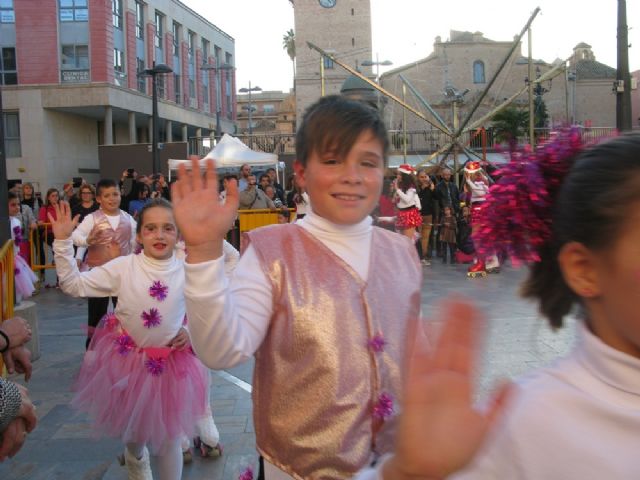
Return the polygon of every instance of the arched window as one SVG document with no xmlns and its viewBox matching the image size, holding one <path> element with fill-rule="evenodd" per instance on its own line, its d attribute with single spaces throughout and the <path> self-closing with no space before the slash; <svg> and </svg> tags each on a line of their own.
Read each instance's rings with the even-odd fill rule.
<svg viewBox="0 0 640 480">
<path fill-rule="evenodd" d="M 474 62 L 473 67 L 473 82 L 477 84 L 480 83 L 485 83 L 485 71 L 484 64 L 482 61 L 478 60 Z"/>
</svg>

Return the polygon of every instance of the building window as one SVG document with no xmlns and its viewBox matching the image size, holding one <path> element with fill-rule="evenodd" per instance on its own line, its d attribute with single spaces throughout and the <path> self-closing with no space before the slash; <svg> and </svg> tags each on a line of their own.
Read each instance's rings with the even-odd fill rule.
<svg viewBox="0 0 640 480">
<path fill-rule="evenodd" d="M 144 60 L 140 58 L 136 58 L 137 80 L 137 90 L 142 93 L 146 95 L 146 77 L 140 74 L 145 70 L 145 64 Z"/>
<path fill-rule="evenodd" d="M 189 97 L 191 98 L 195 98 L 195 84 L 194 79 L 190 78 L 189 79 Z"/>
<path fill-rule="evenodd" d="M 114 48 L 114 71 L 121 74 L 122 75 L 124 75 L 125 71 L 125 59 L 124 52 Z"/>
<path fill-rule="evenodd" d="M 123 23 L 122 4 L 122 0 L 112 0 L 112 9 L 113 25 L 115 28 L 122 29 Z"/>
<path fill-rule="evenodd" d="M 180 26 L 177 22 L 173 22 L 172 28 L 173 38 L 173 54 L 175 57 L 179 57 L 180 45 Z"/>
<path fill-rule="evenodd" d="M 333 59 L 327 56 L 324 56 L 323 58 L 324 64 L 324 68 L 327 69 L 332 69 L 334 68 L 334 64 Z"/>
<path fill-rule="evenodd" d="M 164 29 L 163 30 L 164 15 L 157 11 L 155 13 L 155 35 L 154 39 L 155 47 L 162 50 L 162 41 Z"/>
<path fill-rule="evenodd" d="M 485 83 L 485 73 L 484 62 L 478 60 L 474 62 L 473 67 L 473 82 L 477 84 L 481 83 Z"/>
<path fill-rule="evenodd" d="M 181 84 L 180 75 L 178 74 L 174 74 L 174 89 L 175 101 L 177 104 L 181 104 Z"/>
<path fill-rule="evenodd" d="M 161 74 L 160 75 L 156 75 L 157 88 L 157 92 L 158 98 L 165 98 L 165 76 Z"/>
<path fill-rule="evenodd" d="M 264 104 L 262 107 L 263 113 L 266 114 L 270 114 L 275 112 L 275 106 L 272 104 Z"/>
<path fill-rule="evenodd" d="M 205 106 L 205 108 L 207 108 L 209 103 L 209 85 L 205 83 L 202 85 L 203 95 L 203 103 Z"/>
<path fill-rule="evenodd" d="M 12 48 L 2 48 L 2 63 L 0 66 L 0 85 L 15 85 L 18 83 L 17 72 L 17 66 L 15 48 L 11 47 Z"/>
<path fill-rule="evenodd" d="M 135 6 L 136 18 L 136 37 L 140 39 L 144 39 L 144 6 L 141 2 L 136 2 Z"/>
<path fill-rule="evenodd" d="M 89 12 L 88 9 L 87 0 L 59 0 L 59 17 L 61 22 L 73 22 L 88 21 Z"/>
<path fill-rule="evenodd" d="M 188 33 L 188 59 L 189 63 L 193 64 L 194 60 L 195 48 L 195 44 L 196 36 L 194 32 L 190 31 Z"/>
<path fill-rule="evenodd" d="M 62 68 L 67 70 L 76 69 L 89 69 L 88 45 L 62 45 Z"/>
<path fill-rule="evenodd" d="M 15 14 L 13 4 L 13 0 L 0 0 L 0 23 L 15 23 Z"/>
<path fill-rule="evenodd" d="M 21 157 L 20 131 L 19 120 L 19 114 L 16 112 L 5 112 L 3 115 L 3 123 L 5 140 L 5 144 L 4 146 L 7 158 Z"/>
<path fill-rule="evenodd" d="M 207 40 L 203 38 L 201 42 L 202 48 L 202 60 L 204 64 L 208 63 L 208 61 L 210 53 L 210 42 Z"/>
</svg>

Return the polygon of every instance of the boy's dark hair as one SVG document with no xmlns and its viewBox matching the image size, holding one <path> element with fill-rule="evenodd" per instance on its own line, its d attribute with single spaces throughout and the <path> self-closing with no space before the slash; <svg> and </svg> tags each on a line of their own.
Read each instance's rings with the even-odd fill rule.
<svg viewBox="0 0 640 480">
<path fill-rule="evenodd" d="M 112 179 L 102 179 L 97 182 L 96 187 L 96 196 L 100 196 L 102 192 L 103 189 L 109 188 L 113 187 L 118 188 L 118 184 Z"/>
<path fill-rule="evenodd" d="M 10 201 L 16 199 L 20 200 L 20 199 L 19 195 L 12 191 L 8 191 L 8 201 Z"/>
<path fill-rule="evenodd" d="M 564 281 L 557 258 L 563 245 L 573 241 L 578 242 L 590 249 L 603 251 L 611 247 L 628 217 L 628 206 L 640 200 L 640 134 L 630 134 L 611 139 L 587 149 L 579 155 L 563 182 L 555 202 L 552 224 L 552 239 L 538 251 L 542 260 L 532 266 L 528 277 L 521 290 L 522 296 L 538 300 L 540 312 L 548 318 L 552 327 L 561 328 L 564 317 L 580 299 Z"/>
<path fill-rule="evenodd" d="M 402 191 L 406 193 L 407 190 L 412 187 L 416 189 L 416 184 L 414 176 L 410 174 L 402 173 L 404 172 L 399 172 L 401 176 L 400 181 L 398 186 Z"/>
<path fill-rule="evenodd" d="M 333 152 L 339 156 L 345 156 L 350 150 L 358 137 L 363 131 L 370 130 L 374 136 L 382 143 L 384 164 L 386 168 L 389 145 L 386 126 L 378 111 L 362 102 L 347 99 L 337 95 L 331 95 L 323 97 L 307 109 L 302 120 L 302 124 L 296 135 L 296 159 L 305 167 L 309 157 L 314 152 L 322 153 Z"/>
<path fill-rule="evenodd" d="M 173 208 L 171 203 L 162 197 L 151 199 L 151 200 L 144 205 L 139 212 L 136 227 L 136 233 L 140 233 L 142 226 L 144 222 L 144 216 L 147 210 L 151 208 L 158 207 L 165 208 L 173 212 Z"/>
</svg>

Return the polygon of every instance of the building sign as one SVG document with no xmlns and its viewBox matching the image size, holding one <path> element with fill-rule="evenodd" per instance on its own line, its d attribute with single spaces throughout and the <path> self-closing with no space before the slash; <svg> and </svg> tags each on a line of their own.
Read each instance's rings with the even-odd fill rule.
<svg viewBox="0 0 640 480">
<path fill-rule="evenodd" d="M 90 79 L 89 70 L 61 70 L 61 79 L 62 83 L 89 83 Z"/>
</svg>

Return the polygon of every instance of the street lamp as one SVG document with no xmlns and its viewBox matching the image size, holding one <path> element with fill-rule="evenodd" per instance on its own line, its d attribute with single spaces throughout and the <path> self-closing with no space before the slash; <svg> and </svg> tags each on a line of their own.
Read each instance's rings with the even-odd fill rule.
<svg viewBox="0 0 640 480">
<path fill-rule="evenodd" d="M 258 92 L 263 90 L 257 86 L 251 87 L 251 83 L 249 80 L 249 88 L 243 88 L 239 89 L 239 93 L 248 93 L 249 102 L 247 107 L 248 113 L 248 131 L 249 135 L 252 135 L 252 114 L 253 108 L 251 98 L 251 93 L 254 91 Z"/>
<path fill-rule="evenodd" d="M 215 71 L 216 97 L 216 122 L 215 133 L 216 141 L 219 141 L 222 135 L 220 120 L 221 112 L 221 71 L 230 71 L 234 69 L 234 66 L 226 63 L 218 66 L 205 63 L 199 68 L 204 71 Z"/>
<path fill-rule="evenodd" d="M 167 64 L 156 64 L 154 61 L 153 68 L 143 70 L 142 72 L 138 72 L 138 76 L 151 76 L 152 80 L 152 145 L 152 159 L 153 173 L 160 173 L 160 161 L 158 148 L 159 126 L 158 109 L 157 86 L 157 75 L 160 75 L 172 73 L 173 71 Z"/>
<path fill-rule="evenodd" d="M 380 83 L 379 82 L 379 66 L 388 66 L 393 65 L 393 62 L 389 60 L 379 61 L 378 59 L 378 55 L 376 52 L 376 61 L 366 60 L 362 61 L 361 65 L 364 66 L 376 66 L 376 82 Z"/>
</svg>

